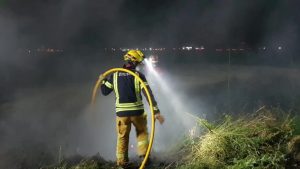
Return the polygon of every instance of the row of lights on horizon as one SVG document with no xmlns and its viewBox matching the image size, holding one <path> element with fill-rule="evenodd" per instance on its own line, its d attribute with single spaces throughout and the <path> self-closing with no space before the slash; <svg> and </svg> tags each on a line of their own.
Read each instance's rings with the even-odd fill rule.
<svg viewBox="0 0 300 169">
<path fill-rule="evenodd" d="M 117 50 L 125 52 L 130 50 L 133 49 L 144 51 L 163 51 L 168 49 L 164 48 L 153 48 L 149 47 L 151 48 L 104 48 L 105 51 L 109 51 L 107 50 L 113 51 L 117 51 Z M 195 50 L 204 50 L 205 48 L 203 46 L 199 47 L 183 46 L 184 47 L 176 48 L 172 48 L 172 50 L 187 50 L 189 51 L 194 49 Z"/>
<path fill-rule="evenodd" d="M 61 49 L 47 48 L 38 48 L 36 49 L 25 49 L 25 51 L 29 54 L 34 53 L 32 52 L 45 53 L 61 53 L 65 51 Z"/>
<path fill-rule="evenodd" d="M 168 50 L 170 49 L 162 48 L 104 48 L 105 51 L 111 51 L 115 52 L 116 51 L 120 51 L 125 52 L 130 50 L 133 49 L 144 51 L 163 51 Z M 205 47 L 203 46 L 199 47 L 185 46 L 181 46 L 183 47 L 175 48 L 171 48 L 171 50 L 176 51 L 176 50 L 185 51 L 201 51 L 205 50 Z M 218 52 L 229 51 L 244 51 L 247 49 L 241 48 L 218 48 L 214 50 Z M 259 47 L 258 50 L 265 50 L 269 49 L 265 46 L 261 47 Z M 281 46 L 279 46 L 275 49 L 279 50 L 283 50 L 283 47 Z M 275 48 L 270 48 L 273 49 Z"/>
<path fill-rule="evenodd" d="M 179 51 L 204 51 L 206 47 L 202 46 L 198 47 L 186 46 L 181 46 L 183 47 L 175 48 L 169 48 L 171 49 L 163 48 L 123 48 L 104 48 L 105 51 L 113 51 L 111 52 L 119 51 L 126 52 L 132 49 L 134 49 L 144 51 L 164 51 L 168 50 Z M 53 53 L 61 53 L 65 51 L 61 49 L 47 48 L 38 48 L 36 49 L 25 49 L 26 52 L 30 54 L 34 52 Z M 231 51 L 244 51 L 248 49 L 240 48 L 216 48 L 215 50 L 216 52 Z M 275 48 L 268 48 L 265 46 L 261 47 L 259 47 L 258 50 L 267 51 L 265 50 L 272 49 L 272 50 Z M 279 46 L 274 49 L 280 50 L 278 51 L 283 50 L 283 46 Z"/>
</svg>

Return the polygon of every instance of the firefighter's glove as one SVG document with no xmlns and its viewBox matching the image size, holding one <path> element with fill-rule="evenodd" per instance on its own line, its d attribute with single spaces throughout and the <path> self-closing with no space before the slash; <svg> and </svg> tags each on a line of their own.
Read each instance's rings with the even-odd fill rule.
<svg viewBox="0 0 300 169">
<path fill-rule="evenodd" d="M 163 124 L 165 120 L 164 116 L 163 115 L 162 116 L 159 112 L 155 114 L 155 119 L 158 120 L 160 124 Z"/>
</svg>

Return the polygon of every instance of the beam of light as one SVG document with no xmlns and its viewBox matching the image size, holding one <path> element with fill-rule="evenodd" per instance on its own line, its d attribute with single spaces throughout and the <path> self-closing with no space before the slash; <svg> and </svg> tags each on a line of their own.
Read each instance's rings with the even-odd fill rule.
<svg viewBox="0 0 300 169">
<path fill-rule="evenodd" d="M 170 99 L 171 105 L 175 106 L 175 110 L 182 111 L 183 111 L 183 107 L 182 103 L 175 93 L 166 82 L 157 72 L 154 68 L 152 61 L 152 58 L 148 58 L 150 59 L 145 59 L 145 64 L 147 68 L 150 72 L 151 73 L 150 76 L 151 77 L 159 83 L 162 90 L 163 93 L 164 91 L 164 95 L 171 96 L 169 97 L 173 99 Z"/>
<path fill-rule="evenodd" d="M 169 103 L 174 109 L 176 115 L 181 116 L 186 112 L 190 112 L 189 111 L 186 105 L 178 95 L 178 92 L 174 91 L 170 85 L 166 81 L 155 69 L 152 60 L 151 56 L 150 58 L 146 59 L 145 60 L 145 65 L 149 71 L 149 75 L 148 73 L 149 78 L 159 85 L 163 94 L 163 95 L 167 96 L 172 99 L 167 100 Z M 189 119 L 189 117 L 185 118 L 182 118 L 183 121 L 181 122 L 186 126 L 190 126 L 191 124 L 189 120 L 183 120 L 185 119 Z"/>
<path fill-rule="evenodd" d="M 159 93 L 154 93 L 155 97 L 160 96 L 158 100 L 158 105 L 160 108 L 161 112 L 166 118 L 166 122 L 164 126 L 158 126 L 159 130 L 157 130 L 156 144 L 155 144 L 153 149 L 154 151 L 163 152 L 169 149 L 169 146 L 176 145 L 181 138 L 186 135 L 192 138 L 196 136 L 196 130 L 194 130 L 194 127 L 197 126 L 197 121 L 195 121 L 195 118 L 187 115 L 187 112 L 191 112 L 189 105 L 191 101 L 190 98 L 185 96 L 180 92 L 174 89 L 174 81 L 170 81 L 166 79 L 166 74 L 163 75 L 157 72 L 153 58 L 149 57 L 151 58 L 145 59 L 144 64 L 145 68 L 148 73 L 146 73 L 148 82 L 152 87 L 156 88 Z M 201 111 L 200 108 L 196 110 L 197 112 Z"/>
<path fill-rule="evenodd" d="M 152 58 L 149 58 L 144 60 L 145 62 L 145 64 L 147 68 L 155 77 L 159 77 L 158 73 L 157 72 L 154 68 L 153 62 Z"/>
</svg>

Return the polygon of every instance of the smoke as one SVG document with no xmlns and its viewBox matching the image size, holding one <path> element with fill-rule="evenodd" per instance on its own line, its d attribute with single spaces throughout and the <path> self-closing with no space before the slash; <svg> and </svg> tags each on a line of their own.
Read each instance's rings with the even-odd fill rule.
<svg viewBox="0 0 300 169">
<path fill-rule="evenodd" d="M 0 147 L 0 168 L 38 168 L 42 166 L 57 163 L 59 155 L 68 156 L 77 154 L 84 155 L 93 155 L 98 152 L 106 158 L 111 159 L 115 156 L 115 145 L 112 140 L 115 140 L 113 104 L 109 107 L 106 101 L 101 101 L 96 112 L 89 109 L 91 90 L 99 74 L 110 67 L 119 65 L 121 61 L 117 62 L 106 56 L 94 46 L 87 48 L 85 42 L 90 40 L 80 40 L 81 36 L 85 36 L 87 21 L 86 19 L 92 17 L 87 14 L 82 15 L 78 10 L 82 10 L 83 5 L 87 7 L 83 11 L 87 12 L 93 4 L 88 5 L 82 1 L 45 2 L 31 2 L 23 3 L 6 2 L 11 6 L 0 12 L 0 47 L 1 91 L 0 98 L 1 102 L 0 125 L 1 142 Z M 38 52 L 36 48 L 49 48 L 64 49 L 64 53 L 51 54 Z M 105 13 L 115 11 L 102 7 L 103 16 L 101 20 L 106 18 Z M 100 38 L 96 44 L 108 42 Z M 76 54 L 77 47 L 81 48 L 81 52 Z M 93 48 L 92 52 L 88 51 Z"/>
</svg>

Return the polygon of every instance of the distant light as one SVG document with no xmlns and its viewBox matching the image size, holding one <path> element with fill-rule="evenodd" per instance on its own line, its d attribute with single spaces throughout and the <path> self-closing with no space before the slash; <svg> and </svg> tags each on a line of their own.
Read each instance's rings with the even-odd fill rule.
<svg viewBox="0 0 300 169">
<path fill-rule="evenodd" d="M 265 46 L 261 49 L 266 50 L 266 47 Z"/>
<path fill-rule="evenodd" d="M 279 45 L 278 50 L 282 50 L 282 47 L 280 46 Z"/>
<path fill-rule="evenodd" d="M 186 47 L 187 50 L 192 50 L 192 47 L 188 47 L 190 46 Z"/>
<path fill-rule="evenodd" d="M 150 51 L 152 51 L 152 48 L 149 48 Z"/>
</svg>

